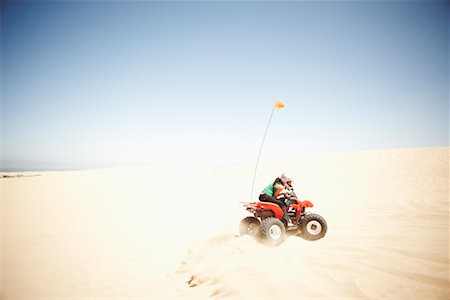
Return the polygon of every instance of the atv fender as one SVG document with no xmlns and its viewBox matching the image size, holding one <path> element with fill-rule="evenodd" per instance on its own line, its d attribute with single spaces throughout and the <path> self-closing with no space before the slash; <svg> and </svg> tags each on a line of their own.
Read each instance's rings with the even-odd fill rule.
<svg viewBox="0 0 450 300">
<path fill-rule="evenodd" d="M 269 202 L 259 202 L 258 204 L 258 208 L 261 209 L 265 209 L 273 211 L 274 214 L 277 219 L 282 219 L 283 217 L 283 212 L 279 205 Z"/>
<path fill-rule="evenodd" d="M 305 201 L 301 201 L 300 203 L 303 207 L 310 208 L 314 206 L 309 200 L 303 200 Z"/>
<path fill-rule="evenodd" d="M 304 212 L 305 208 L 310 208 L 314 206 L 309 200 L 306 200 L 302 201 L 298 201 L 298 204 L 291 205 L 297 210 L 295 218 L 298 220 L 301 213 L 302 214 Z"/>
</svg>

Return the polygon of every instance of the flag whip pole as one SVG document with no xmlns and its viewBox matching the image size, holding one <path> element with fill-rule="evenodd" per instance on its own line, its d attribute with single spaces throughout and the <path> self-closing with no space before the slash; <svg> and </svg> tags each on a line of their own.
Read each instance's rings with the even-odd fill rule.
<svg viewBox="0 0 450 300">
<path fill-rule="evenodd" d="M 265 130 L 261 145 L 259 151 L 257 159 L 253 176 L 251 192 L 251 198 L 249 199 L 253 199 L 253 197 L 254 185 L 260 158 L 265 139 L 270 125 L 273 114 L 275 110 L 276 109 L 280 109 L 284 107 L 284 104 L 278 101 L 276 101 L 275 105 L 274 105 L 270 115 L 269 122 L 268 120 L 267 126 Z"/>
</svg>

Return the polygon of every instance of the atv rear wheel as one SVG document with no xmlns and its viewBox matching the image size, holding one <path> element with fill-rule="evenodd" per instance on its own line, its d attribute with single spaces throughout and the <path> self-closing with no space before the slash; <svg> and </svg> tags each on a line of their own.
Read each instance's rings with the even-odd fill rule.
<svg viewBox="0 0 450 300">
<path fill-rule="evenodd" d="M 301 232 L 300 236 L 305 239 L 310 241 L 314 241 L 320 239 L 324 237 L 327 231 L 327 224 L 324 218 L 317 214 L 308 214 L 301 220 L 300 227 Z"/>
<path fill-rule="evenodd" d="M 286 238 L 286 232 L 285 227 L 282 222 L 282 221 L 278 219 L 273 217 L 269 217 L 262 220 L 260 228 L 260 235 L 263 240 L 269 245 L 273 246 L 277 246 L 281 244 Z"/>
<path fill-rule="evenodd" d="M 260 222 L 257 218 L 250 216 L 241 220 L 239 227 L 239 232 L 241 236 L 246 235 L 255 236 L 258 234 L 260 226 Z"/>
</svg>

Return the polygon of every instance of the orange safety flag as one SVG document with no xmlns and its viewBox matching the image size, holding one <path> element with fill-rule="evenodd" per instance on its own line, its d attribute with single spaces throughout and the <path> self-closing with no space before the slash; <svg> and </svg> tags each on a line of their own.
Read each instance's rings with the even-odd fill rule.
<svg viewBox="0 0 450 300">
<path fill-rule="evenodd" d="M 274 105 L 274 108 L 278 110 L 279 109 L 281 109 L 285 107 L 285 104 L 277 100 Z"/>
</svg>

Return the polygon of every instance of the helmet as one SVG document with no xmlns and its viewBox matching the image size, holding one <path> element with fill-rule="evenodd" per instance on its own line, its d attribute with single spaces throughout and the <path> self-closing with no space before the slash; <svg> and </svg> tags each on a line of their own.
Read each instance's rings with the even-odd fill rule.
<svg viewBox="0 0 450 300">
<path fill-rule="evenodd" d="M 281 173 L 280 179 L 285 182 L 292 182 L 293 180 L 293 178 L 289 176 L 284 173 L 282 175 Z"/>
</svg>

